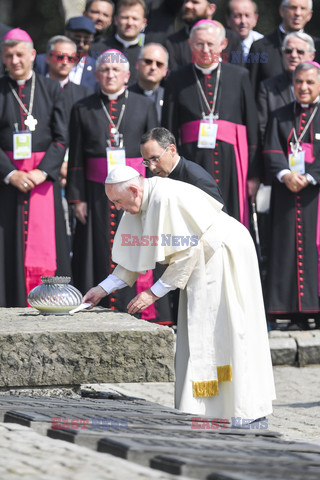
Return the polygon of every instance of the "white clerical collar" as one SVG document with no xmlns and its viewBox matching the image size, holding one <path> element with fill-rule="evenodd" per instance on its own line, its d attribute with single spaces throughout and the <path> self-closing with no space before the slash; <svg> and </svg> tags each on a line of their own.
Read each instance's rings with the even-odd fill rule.
<svg viewBox="0 0 320 480">
<path fill-rule="evenodd" d="M 103 94 L 103 95 L 107 96 L 109 100 L 117 100 L 118 97 L 124 92 L 126 88 L 124 86 L 122 89 L 117 92 L 113 94 L 106 93 L 102 88 L 101 91 Z"/>
<path fill-rule="evenodd" d="M 10 75 L 8 76 L 13 80 L 20 86 L 25 84 L 25 82 L 31 78 L 33 73 L 33 71 L 32 69 L 29 73 L 29 74 L 26 79 L 17 80 L 15 79 Z"/>
<path fill-rule="evenodd" d="M 216 63 L 211 66 L 212 67 L 206 68 L 201 67 L 196 63 L 194 63 L 195 67 L 199 70 L 205 75 L 209 75 L 210 74 L 218 67 L 219 63 Z"/>
<path fill-rule="evenodd" d="M 318 103 L 320 98 L 319 96 L 310 104 L 304 104 L 300 103 L 301 107 L 304 108 L 308 108 L 312 105 L 314 105 Z"/>
<path fill-rule="evenodd" d="M 149 96 L 147 97 L 151 97 L 158 88 L 157 86 L 155 89 L 151 90 L 143 90 L 144 95 Z"/>
<path fill-rule="evenodd" d="M 180 155 L 177 161 L 170 172 L 170 174 L 174 171 L 180 161 L 181 158 Z"/>
<path fill-rule="evenodd" d="M 61 89 L 62 87 L 63 89 L 68 82 L 69 82 L 69 78 L 67 77 L 68 78 L 63 79 L 65 80 L 59 81 Z"/>
<path fill-rule="evenodd" d="M 291 32 L 286 32 L 283 26 L 283 24 L 280 24 L 279 27 L 280 31 L 285 35 L 286 35 Z M 303 33 L 304 31 L 304 29 L 301 29 L 298 31 L 294 33 Z"/>
<path fill-rule="evenodd" d="M 116 32 L 115 37 L 125 48 L 126 49 L 131 46 L 136 45 L 139 43 L 139 38 L 138 36 L 135 40 L 129 41 L 122 39 Z"/>
</svg>

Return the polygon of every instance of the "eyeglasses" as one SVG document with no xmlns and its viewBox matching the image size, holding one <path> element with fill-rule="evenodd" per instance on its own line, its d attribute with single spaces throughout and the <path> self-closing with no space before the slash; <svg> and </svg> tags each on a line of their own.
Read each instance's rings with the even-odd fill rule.
<svg viewBox="0 0 320 480">
<path fill-rule="evenodd" d="M 50 54 L 50 58 L 57 62 L 62 62 L 65 60 L 70 63 L 77 63 L 79 59 L 78 59 L 77 55 L 67 55 L 69 54 L 51 52 Z"/>
<path fill-rule="evenodd" d="M 158 164 L 162 157 L 169 147 L 169 145 L 161 154 L 159 157 L 153 157 L 149 160 L 144 160 L 140 163 L 142 163 L 142 165 L 149 167 L 151 165 Z"/>
<path fill-rule="evenodd" d="M 75 34 L 69 32 L 69 38 L 71 38 L 77 45 L 82 43 L 85 45 L 90 45 L 93 40 L 93 35 L 88 36 L 84 36 Z"/>
<path fill-rule="evenodd" d="M 164 67 L 165 64 L 162 62 L 150 59 L 141 58 L 140 60 L 144 62 L 145 64 L 150 66 L 151 65 L 154 63 L 156 63 L 156 65 L 159 69 L 160 68 Z"/>
<path fill-rule="evenodd" d="M 300 49 L 293 48 L 289 48 L 289 47 L 283 50 L 285 54 L 291 54 L 295 49 L 298 55 L 304 55 L 305 53 L 305 51 Z"/>
</svg>

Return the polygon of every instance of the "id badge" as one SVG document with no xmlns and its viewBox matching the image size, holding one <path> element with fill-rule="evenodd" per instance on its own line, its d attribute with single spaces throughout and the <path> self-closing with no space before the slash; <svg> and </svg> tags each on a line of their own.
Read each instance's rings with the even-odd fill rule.
<svg viewBox="0 0 320 480">
<path fill-rule="evenodd" d="M 200 123 L 199 129 L 198 140 L 198 148 L 210 148 L 214 149 L 216 145 L 216 141 L 218 126 L 218 124 L 216 123 L 211 122 L 202 120 Z"/>
<path fill-rule="evenodd" d="M 107 161 L 108 173 L 110 173 L 112 169 L 116 166 L 121 165 L 126 165 L 126 160 L 125 149 L 123 148 L 113 148 L 107 147 L 106 150 Z"/>
<path fill-rule="evenodd" d="M 22 160 L 27 158 L 31 158 L 32 148 L 32 134 L 29 132 L 17 132 L 13 133 L 13 159 L 16 160 Z"/>
<path fill-rule="evenodd" d="M 296 154 L 290 153 L 289 152 L 288 158 L 289 166 L 290 170 L 294 173 L 303 174 L 305 174 L 305 152 L 306 151 L 302 150 L 295 153 Z"/>
</svg>

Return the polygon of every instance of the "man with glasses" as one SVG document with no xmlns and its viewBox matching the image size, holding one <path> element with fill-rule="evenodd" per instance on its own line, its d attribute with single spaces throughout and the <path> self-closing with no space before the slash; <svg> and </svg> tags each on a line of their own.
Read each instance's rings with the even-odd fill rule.
<svg viewBox="0 0 320 480">
<path fill-rule="evenodd" d="M 139 58 L 136 64 L 136 68 L 138 72 L 138 78 L 137 82 L 129 87 L 130 90 L 137 93 L 142 94 L 153 100 L 156 106 L 158 119 L 160 124 L 163 103 L 164 87 L 160 84 L 166 76 L 168 69 L 168 54 L 166 50 L 162 45 L 155 43 L 150 43 L 143 47 L 140 53 Z"/>
<path fill-rule="evenodd" d="M 222 204 L 224 203 L 218 186 L 216 182 L 209 173 L 200 166 L 193 162 L 179 155 L 177 150 L 176 141 L 172 133 L 163 127 L 156 127 L 146 133 L 141 137 L 140 144 L 140 148 L 143 159 L 143 165 L 149 168 L 153 175 L 163 178 L 167 177 L 173 179 L 189 183 L 201 189 L 214 198 Z"/>
<path fill-rule="evenodd" d="M 107 199 L 104 192 L 104 182 L 109 170 L 119 163 L 125 163 L 133 166 L 145 176 L 146 168 L 141 164 L 142 160 L 139 147 L 140 137 L 147 131 L 157 125 L 155 105 L 150 99 L 129 91 L 126 87 L 130 76 L 129 64 L 125 56 L 117 50 L 107 50 L 97 60 L 96 75 L 100 91 L 80 101 L 73 107 L 70 125 L 70 148 L 67 187 L 67 196 L 69 203 L 73 205 L 77 221 L 74 239 L 72 264 L 74 285 L 84 294 L 94 282 L 100 282 L 114 267 L 111 257 L 113 241 L 120 217 L 116 209 Z M 131 294 L 127 289 L 119 292 L 109 298 L 105 305 L 114 310 L 125 311 Z M 164 313 L 159 305 L 159 315 L 154 307 L 144 313 L 143 318 L 154 321 L 159 316 L 165 320 L 169 318 L 169 309 Z M 148 283 L 152 277 L 152 273 L 139 280 L 138 289 L 143 282 Z"/>
<path fill-rule="evenodd" d="M 280 25 L 272 33 L 253 43 L 250 52 L 252 59 L 258 59 L 247 64 L 250 74 L 251 81 L 256 98 L 257 96 L 260 82 L 268 78 L 279 74 L 285 72 L 285 67 L 281 50 L 284 38 L 288 33 L 295 32 L 303 32 L 305 27 L 312 17 L 312 0 L 282 0 L 279 10 L 282 21 Z M 320 61 L 320 38 L 313 37 L 316 49 L 316 60 Z"/>
<path fill-rule="evenodd" d="M 268 120 L 269 120 L 273 111 L 287 104 L 291 103 L 294 99 L 292 80 L 292 75 L 298 64 L 307 61 L 313 61 L 315 54 L 315 47 L 312 37 L 302 32 L 294 32 L 287 35 L 284 40 L 282 49 L 283 59 L 285 66 L 285 72 L 265 80 L 260 85 L 257 99 L 258 107 L 258 112 L 259 126 L 262 143 L 263 143 Z"/>
<path fill-rule="evenodd" d="M 228 213 L 248 226 L 248 197 L 255 197 L 259 182 L 259 159 L 256 154 L 258 129 L 256 109 L 247 69 L 219 61 L 226 42 L 223 25 L 211 20 L 201 20 L 191 29 L 190 44 L 193 55 L 193 62 L 173 72 L 168 79 L 166 85 L 162 118 L 162 125 L 174 134 L 175 138 L 180 139 L 179 150 L 183 156 L 200 165 L 216 180 L 221 191 Z"/>
</svg>

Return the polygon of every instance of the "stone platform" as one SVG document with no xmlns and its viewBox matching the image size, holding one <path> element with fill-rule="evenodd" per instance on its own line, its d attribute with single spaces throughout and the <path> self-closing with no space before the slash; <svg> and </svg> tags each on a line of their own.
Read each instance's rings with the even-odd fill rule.
<svg viewBox="0 0 320 480">
<path fill-rule="evenodd" d="M 0 308 L 0 388 L 59 386 L 74 387 L 84 383 L 151 382 L 170 382 L 174 380 L 174 353 L 175 335 L 171 328 L 151 324 L 127 314 L 115 313 L 107 309 L 97 307 L 90 311 L 83 311 L 71 316 L 40 315 L 37 310 L 30 308 Z"/>
</svg>

